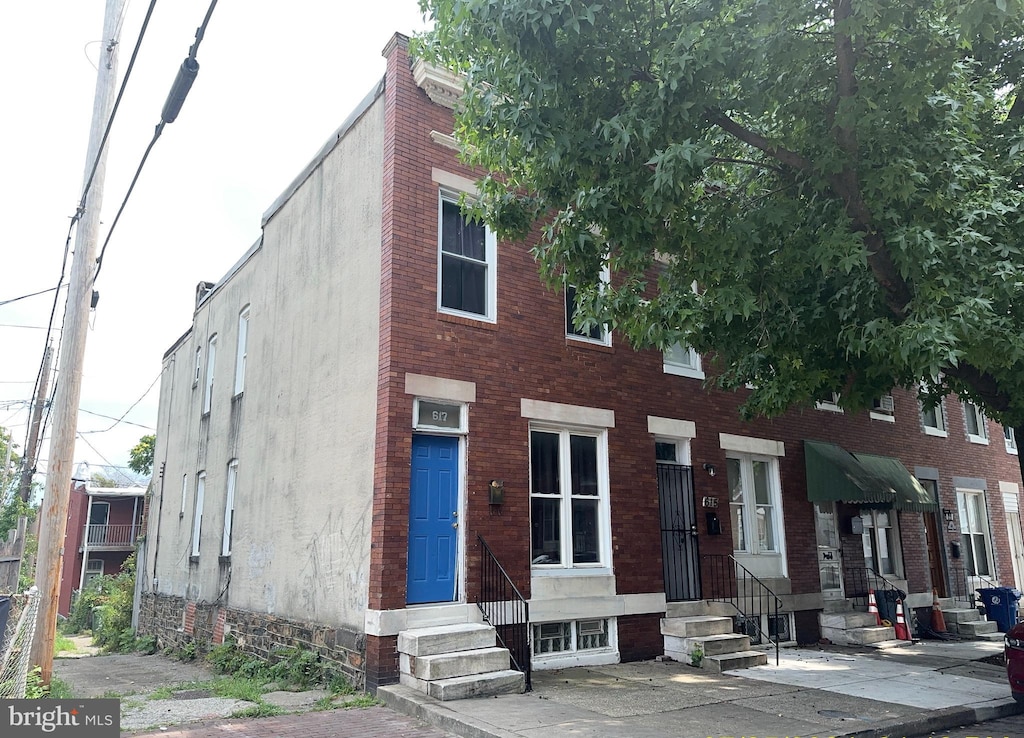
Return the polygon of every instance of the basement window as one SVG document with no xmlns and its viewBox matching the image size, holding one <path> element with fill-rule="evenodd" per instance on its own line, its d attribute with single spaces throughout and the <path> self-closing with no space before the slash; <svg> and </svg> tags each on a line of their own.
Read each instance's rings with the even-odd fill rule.
<svg viewBox="0 0 1024 738">
<path fill-rule="evenodd" d="M 585 620 L 546 623 L 534 625 L 533 652 L 534 656 L 541 656 L 606 650 L 610 649 L 610 624 L 608 619 L 589 619 Z"/>
</svg>

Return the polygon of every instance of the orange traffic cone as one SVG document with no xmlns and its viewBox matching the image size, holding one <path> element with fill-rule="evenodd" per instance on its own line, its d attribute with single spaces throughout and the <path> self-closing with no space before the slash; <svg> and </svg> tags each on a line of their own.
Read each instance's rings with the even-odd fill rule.
<svg viewBox="0 0 1024 738">
<path fill-rule="evenodd" d="M 897 639 L 902 640 L 911 640 L 910 634 L 906 624 L 902 600 L 897 599 L 896 604 L 896 615 L 895 634 Z"/>
<path fill-rule="evenodd" d="M 936 589 L 933 588 L 933 599 L 932 622 L 932 630 L 938 633 L 942 633 L 946 632 L 946 627 L 944 619 Z"/>
<path fill-rule="evenodd" d="M 874 592 L 874 588 L 869 590 L 868 611 L 869 614 L 874 614 L 876 618 L 877 624 L 881 625 L 881 620 L 877 606 Z"/>
</svg>

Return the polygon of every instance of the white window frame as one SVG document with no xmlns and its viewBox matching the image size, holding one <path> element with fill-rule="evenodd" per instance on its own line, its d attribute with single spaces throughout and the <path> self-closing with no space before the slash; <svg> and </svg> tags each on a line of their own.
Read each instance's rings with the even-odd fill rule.
<svg viewBox="0 0 1024 738">
<path fill-rule="evenodd" d="M 611 536 L 609 494 L 609 478 L 607 430 L 600 429 L 532 423 L 529 428 L 528 446 L 532 462 L 532 440 L 534 432 L 558 435 L 559 442 L 558 456 L 559 494 L 537 494 L 532 490 L 534 470 L 530 469 L 531 533 L 532 538 L 532 508 L 534 499 L 559 499 L 559 523 L 560 563 L 531 563 L 533 575 L 581 572 L 594 575 L 595 570 L 611 570 Z M 574 563 L 573 558 L 572 503 L 574 499 L 595 499 L 594 495 L 571 495 L 571 465 L 570 440 L 573 435 L 596 438 L 597 508 L 598 561 Z"/>
<path fill-rule="evenodd" d="M 216 333 L 209 338 L 208 343 L 204 392 L 202 414 L 205 415 L 211 412 L 212 404 L 212 397 L 214 386 L 214 379 L 218 338 Z"/>
<path fill-rule="evenodd" d="M 968 401 L 963 401 L 962 406 L 964 414 L 965 430 L 969 442 L 982 445 L 989 445 L 989 439 L 987 419 L 982 409 L 972 402 Z M 973 417 L 979 433 L 971 433 L 969 419 Z"/>
<path fill-rule="evenodd" d="M 886 536 L 892 538 L 892 555 L 891 559 L 893 572 L 882 571 L 880 557 L 874 557 L 875 570 L 878 574 L 902 580 L 904 573 L 901 543 L 899 529 L 898 512 L 894 509 L 881 510 L 868 508 L 861 508 L 860 517 L 863 522 L 862 547 L 865 543 L 874 551 L 880 550 L 881 546 L 877 531 L 882 530 L 887 531 Z M 877 522 L 880 513 L 886 514 L 889 522 L 887 526 L 879 526 Z M 867 557 L 865 552 L 865 562 Z"/>
<path fill-rule="evenodd" d="M 232 544 L 232 534 L 234 514 L 235 493 L 237 483 L 238 459 L 233 459 L 228 463 L 225 505 L 224 524 L 222 537 L 221 556 L 226 557 L 231 556 Z"/>
<path fill-rule="evenodd" d="M 179 518 L 183 518 L 185 513 L 188 485 L 188 474 L 186 473 L 182 475 L 181 497 Z"/>
<path fill-rule="evenodd" d="M 840 406 L 840 393 L 833 391 L 827 399 L 820 400 L 815 403 L 815 409 L 824 411 L 844 414 L 844 409 Z"/>
<path fill-rule="evenodd" d="M 703 380 L 706 376 L 702 366 L 702 359 L 700 354 L 692 348 L 681 343 L 676 343 L 666 349 L 663 353 L 663 373 Z"/>
<path fill-rule="evenodd" d="M 475 263 L 484 265 L 486 270 L 485 287 L 485 313 L 479 313 L 443 306 L 442 301 L 443 269 L 443 258 L 445 253 L 456 259 L 469 260 L 465 256 L 443 251 L 443 211 L 445 202 L 458 206 L 462 194 L 445 189 L 440 189 L 438 201 L 437 269 L 437 310 L 441 313 L 459 316 L 491 323 L 495 323 L 497 319 L 497 239 L 495 233 L 483 223 L 485 231 L 485 259 L 481 262 L 475 259 L 470 259 Z"/>
<path fill-rule="evenodd" d="M 659 444 L 672 445 L 675 449 L 675 459 L 669 460 L 656 459 L 656 463 L 661 464 L 669 464 L 685 466 L 690 466 L 690 443 L 688 438 L 669 437 L 657 435 L 654 440 L 656 445 Z"/>
<path fill-rule="evenodd" d="M 198 346 L 195 351 L 195 360 L 193 382 L 193 388 L 198 386 L 201 377 L 202 361 L 202 346 Z"/>
<path fill-rule="evenodd" d="M 944 399 L 940 399 L 933 409 L 936 425 L 929 425 L 927 419 L 926 413 L 928 412 L 923 401 L 920 404 L 922 428 L 925 434 L 943 438 L 948 437 L 948 425 L 944 405 Z"/>
<path fill-rule="evenodd" d="M 95 558 L 88 558 L 85 565 L 85 570 L 82 575 L 81 589 L 85 591 L 92 579 L 104 576 L 105 568 L 105 563 L 103 559 Z M 98 568 L 94 564 L 98 564 Z"/>
<path fill-rule="evenodd" d="M 895 423 L 895 405 L 893 396 L 889 393 L 873 400 L 872 407 L 869 413 L 869 417 L 874 420 Z M 884 404 L 889 404 L 891 409 L 884 408 Z"/>
<path fill-rule="evenodd" d="M 994 579 L 993 542 L 988 517 L 986 494 L 984 490 L 965 489 L 957 488 L 956 493 L 958 511 L 960 522 L 960 530 L 961 544 L 963 548 L 964 566 L 968 576 Z M 986 571 L 979 573 L 976 543 L 978 535 L 982 538 L 985 548 L 985 562 Z M 977 507 L 968 504 L 968 500 L 977 500 Z M 969 572 L 970 562 L 974 562 L 974 573 Z M 980 512 L 981 519 L 977 519 Z"/>
<path fill-rule="evenodd" d="M 200 544 L 204 502 L 205 504 L 205 492 L 206 474 L 204 470 L 197 475 L 195 494 L 195 504 L 193 514 L 193 519 L 191 545 L 191 557 L 198 557 L 200 554 Z"/>
<path fill-rule="evenodd" d="M 1010 426 L 1003 426 L 1004 443 L 1006 451 L 1011 454 L 1016 455 L 1019 453 L 1017 442 L 1015 436 L 1015 429 Z"/>
<path fill-rule="evenodd" d="M 779 473 L 779 466 L 777 457 L 731 451 L 726 454 L 727 460 L 739 461 L 743 498 L 740 503 L 733 502 L 730 495 L 729 504 L 730 532 L 734 524 L 734 507 L 742 507 L 742 519 L 744 540 L 751 543 L 745 548 L 735 548 L 736 541 L 734 540 L 734 554 L 745 556 L 782 556 L 784 552 L 781 483 Z M 775 539 L 775 549 L 763 549 L 760 545 L 760 538 L 751 527 L 752 521 L 756 519 L 758 504 L 756 500 L 753 466 L 754 462 L 767 463 L 767 478 L 771 512 L 771 521 Z"/>
<path fill-rule="evenodd" d="M 572 620 L 531 623 L 531 662 L 534 667 L 541 670 L 584 665 L 596 665 L 609 663 L 609 656 L 618 653 L 617 631 L 617 618 L 596 616 L 591 618 L 581 618 Z M 538 653 L 535 650 L 543 640 L 539 637 L 542 627 L 551 625 L 569 626 L 569 648 L 558 651 Z M 588 623 L 592 621 L 603 621 L 608 642 L 605 646 L 583 649 L 579 648 L 581 623 Z"/>
<path fill-rule="evenodd" d="M 239 313 L 234 384 L 234 395 L 236 396 L 242 393 L 244 389 L 246 366 L 250 306 L 246 305 Z"/>
<path fill-rule="evenodd" d="M 563 291 L 565 308 L 565 326 L 567 339 L 596 345 L 611 346 L 611 332 L 606 324 L 602 324 L 600 336 L 596 338 L 591 336 L 587 333 L 578 333 L 579 329 L 575 327 L 574 317 L 576 310 L 575 291 L 577 286 L 566 283 Z M 610 283 L 610 270 L 606 263 L 602 268 L 600 275 L 601 284 L 606 285 Z M 574 291 L 573 297 L 570 302 L 570 288 Z M 571 324 L 573 328 L 569 329 Z"/>
</svg>

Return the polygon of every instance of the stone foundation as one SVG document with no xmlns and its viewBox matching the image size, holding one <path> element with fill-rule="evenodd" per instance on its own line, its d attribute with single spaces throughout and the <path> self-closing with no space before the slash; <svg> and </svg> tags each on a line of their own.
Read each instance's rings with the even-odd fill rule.
<svg viewBox="0 0 1024 738">
<path fill-rule="evenodd" d="M 179 649 L 188 643 L 195 643 L 199 653 L 206 653 L 211 647 L 228 639 L 233 639 L 241 651 L 269 661 L 274 651 L 280 648 L 298 648 L 316 652 L 328 667 L 342 673 L 356 689 L 366 689 L 365 669 L 366 637 L 362 632 L 290 620 L 266 614 L 202 603 L 188 602 L 182 598 L 149 593 L 143 595 L 140 605 L 138 635 L 156 635 L 159 648 Z"/>
</svg>

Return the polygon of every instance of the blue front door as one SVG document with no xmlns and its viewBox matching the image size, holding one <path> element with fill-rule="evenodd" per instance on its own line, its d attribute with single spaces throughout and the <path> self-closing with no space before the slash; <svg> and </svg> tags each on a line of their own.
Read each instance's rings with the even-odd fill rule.
<svg viewBox="0 0 1024 738">
<path fill-rule="evenodd" d="M 449 437 L 414 435 L 412 442 L 408 571 L 407 580 L 407 603 L 451 602 L 455 596 L 455 568 L 457 544 L 458 498 L 458 439 Z"/>
</svg>

